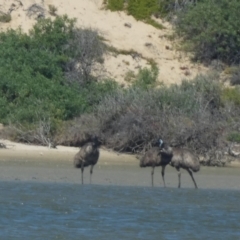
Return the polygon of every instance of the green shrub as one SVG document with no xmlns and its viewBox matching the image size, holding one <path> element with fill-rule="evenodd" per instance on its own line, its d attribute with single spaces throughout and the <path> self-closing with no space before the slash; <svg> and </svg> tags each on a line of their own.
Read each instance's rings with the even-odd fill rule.
<svg viewBox="0 0 240 240">
<path fill-rule="evenodd" d="M 75 23 L 76 25 L 76 19 L 71 19 L 66 15 L 62 15 L 64 16 L 57 16 L 53 21 L 49 18 L 45 19 L 39 19 L 37 23 L 33 26 L 33 28 L 30 32 L 30 36 L 33 42 L 35 39 L 35 43 L 39 45 L 37 46 L 41 49 L 47 49 L 54 52 L 55 51 L 59 53 L 62 53 L 68 42 L 73 36 L 73 33 L 76 28 Z"/>
<path fill-rule="evenodd" d="M 112 11 L 120 11 L 124 10 L 124 4 L 125 0 L 107 0 L 107 9 L 111 10 Z"/>
<path fill-rule="evenodd" d="M 127 9 L 128 13 L 133 16 L 138 20 L 144 20 L 150 18 L 152 14 L 158 11 L 158 1 L 156 0 L 129 0 L 128 2 Z"/>
<path fill-rule="evenodd" d="M 240 89 L 238 88 L 224 88 L 222 92 L 221 99 L 222 97 L 223 102 L 227 102 L 225 101 L 231 102 L 238 106 L 240 106 Z"/>
<path fill-rule="evenodd" d="M 158 0 L 106 0 L 105 3 L 107 4 L 107 8 L 113 11 L 117 11 L 126 10 L 128 14 L 133 16 L 135 19 L 144 21 L 145 22 L 159 29 L 163 29 L 164 27 L 159 23 L 150 18 L 152 17 L 150 16 L 155 15 L 159 12 L 159 4 Z"/>
<path fill-rule="evenodd" d="M 194 53 L 194 59 L 202 61 L 209 62 L 215 58 L 227 63 L 240 63 L 240 56 L 238 53 L 240 46 L 240 35 L 239 28 L 240 20 L 239 16 L 240 8 L 240 1 L 216 0 L 203 0 L 194 5 L 190 5 L 185 11 L 181 11 L 178 15 L 178 18 L 176 26 L 176 32 L 181 37 L 186 49 Z"/>
<path fill-rule="evenodd" d="M 232 142 L 240 143 L 240 133 L 236 132 L 232 132 L 234 133 L 230 133 L 227 138 L 227 140 L 231 141 Z"/>
<path fill-rule="evenodd" d="M 94 82 L 88 82 L 85 86 L 79 85 L 76 81 L 70 82 L 65 77 L 70 62 L 76 57 L 70 48 L 76 30 L 74 19 L 70 19 L 66 16 L 57 16 L 54 20 L 46 19 L 39 20 L 34 26 L 29 35 L 25 34 L 19 29 L 0 33 L 0 66 L 0 114 L 1 122 L 7 124 L 10 122 L 14 124 L 18 123 L 24 125 L 38 125 L 39 117 L 49 118 L 52 126 L 56 122 L 69 120 L 85 112 L 91 111 L 93 105 L 98 103 L 103 95 L 115 87 L 112 82 L 97 83 L 95 78 L 91 78 Z M 87 46 L 81 45 L 81 51 L 84 51 Z M 85 40 L 88 36 L 83 29 Z M 79 50 L 79 45 L 74 48 Z M 95 45 L 94 52 L 97 50 Z M 78 33 L 82 31 L 77 29 Z M 82 57 L 82 61 L 86 60 Z"/>
<path fill-rule="evenodd" d="M 109 94 L 119 88 L 119 87 L 118 83 L 110 79 L 106 79 L 106 80 L 99 82 L 92 82 L 85 86 L 84 92 L 86 101 L 87 101 L 88 107 L 89 108 L 85 111 L 87 112 L 91 112 L 95 106 L 99 104 L 104 96 Z"/>
<path fill-rule="evenodd" d="M 158 75 L 158 70 L 157 66 L 154 66 L 150 69 L 146 68 L 140 69 L 140 70 L 137 76 L 136 75 L 136 79 L 133 83 L 133 86 L 136 86 L 147 89 L 149 87 L 154 87 L 156 83 Z"/>
<path fill-rule="evenodd" d="M 160 16 L 165 17 L 170 13 L 174 11 L 175 3 L 177 1 L 173 0 L 159 0 L 159 12 Z"/>
</svg>

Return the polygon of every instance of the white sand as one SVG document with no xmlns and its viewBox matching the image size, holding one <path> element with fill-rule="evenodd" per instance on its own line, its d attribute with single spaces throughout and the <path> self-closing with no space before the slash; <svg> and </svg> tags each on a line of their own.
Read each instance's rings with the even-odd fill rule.
<svg viewBox="0 0 240 240">
<path fill-rule="evenodd" d="M 0 142 L 6 145 L 6 149 L 0 149 L 0 161 L 16 160 L 17 161 L 47 161 L 70 162 L 72 165 L 74 155 L 79 151 L 79 148 L 75 147 L 57 146 L 57 148 L 50 148 L 43 146 L 32 145 L 13 142 L 8 140 L 0 139 Z M 133 165 L 138 164 L 138 160 L 134 155 L 122 154 L 105 149 L 101 148 L 99 161 L 98 164 L 103 165 L 109 165 L 107 164 L 116 165 L 122 165 L 120 164 Z"/>
</svg>

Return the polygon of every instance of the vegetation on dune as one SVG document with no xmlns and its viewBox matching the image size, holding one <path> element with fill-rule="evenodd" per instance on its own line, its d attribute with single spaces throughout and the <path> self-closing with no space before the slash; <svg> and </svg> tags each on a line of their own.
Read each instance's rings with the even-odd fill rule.
<svg viewBox="0 0 240 240">
<path fill-rule="evenodd" d="M 106 6 L 106 8 L 112 11 L 125 11 L 130 15 L 132 15 L 135 19 L 144 21 L 145 22 L 159 29 L 163 29 L 164 27 L 159 23 L 150 17 L 154 14 L 155 14 L 156 16 L 159 11 L 159 1 L 157 0 L 105 0 L 104 3 Z"/>
<path fill-rule="evenodd" d="M 200 61 L 208 64 L 215 60 L 219 60 L 228 64 L 240 64 L 240 58 L 239 50 L 240 46 L 240 33 L 239 28 L 240 20 L 239 16 L 240 8 L 240 1 L 216 0 L 181 0 L 177 1 L 173 0 L 124 0 L 120 1 L 112 0 L 105 0 L 106 7 L 113 11 L 125 10 L 129 14 L 133 16 L 138 20 L 141 20 L 151 24 L 152 16 L 159 17 L 167 17 L 168 20 L 171 20 L 175 27 L 175 32 L 177 36 L 181 38 L 183 49 L 192 53 L 194 60 Z M 237 84 L 235 80 L 233 84 Z"/>
<path fill-rule="evenodd" d="M 190 5 L 186 10 L 179 13 L 176 23 L 176 29 L 177 33 L 182 39 L 187 49 L 194 53 L 194 59 L 209 62 L 212 60 L 217 59 L 229 64 L 240 63 L 240 56 L 239 52 L 240 44 L 240 34 L 239 27 L 240 21 L 239 17 L 240 5 L 240 1 L 216 0 L 202 0 L 193 5 Z"/>
<path fill-rule="evenodd" d="M 45 19 L 40 19 L 28 34 L 24 34 L 20 29 L 16 31 L 12 30 L 0 34 L 0 118 L 2 123 L 9 126 L 7 134 L 16 140 L 24 141 L 46 145 L 55 144 L 80 145 L 93 134 L 98 135 L 106 146 L 119 151 L 140 152 L 149 147 L 155 139 L 160 137 L 175 146 L 186 146 L 209 159 L 208 165 L 221 158 L 216 158 L 216 154 L 223 156 L 226 149 L 226 140 L 239 142 L 240 93 L 238 88 L 226 88 L 220 83 L 218 75 L 199 76 L 190 81 L 183 81 L 181 85 L 173 85 L 169 87 L 163 85 L 156 87 L 156 81 L 159 71 L 153 61 L 150 69 L 140 69 L 138 74 L 128 74 L 132 85 L 127 88 L 122 88 L 113 80 L 98 81 L 96 73 L 98 69 L 98 64 L 103 62 L 103 55 L 108 49 L 99 37 L 97 32 L 90 29 L 80 29 L 76 27 L 75 20 L 64 16 L 57 16 L 55 20 Z M 200 6 L 204 8 L 208 1 L 201 0 L 181 8 L 177 24 L 178 31 L 182 28 L 183 32 L 181 36 L 189 41 L 184 32 L 187 17 Z M 233 53 L 224 51 L 219 55 L 210 55 L 211 50 L 217 51 L 219 44 L 213 49 L 204 43 L 209 52 L 206 58 L 198 56 L 200 60 L 211 60 L 216 56 L 222 60 L 231 61 L 238 58 Z M 127 6 L 132 6 L 133 14 L 136 9 L 134 4 L 144 2 L 139 8 L 151 8 L 147 14 L 153 14 L 155 1 L 141 1 L 129 1 Z M 198 23 L 199 19 L 196 11 L 196 29 L 202 25 Z M 236 71 L 235 82 L 238 75 L 238 67 Z M 229 53 L 233 55 L 227 57 L 222 57 Z M 194 20 L 189 23 L 190 30 Z M 231 41 L 236 38 L 224 38 Z M 225 31 L 225 36 L 232 31 Z M 233 16 L 223 15 L 229 19 Z M 209 39 L 202 33 L 206 41 Z M 217 14 L 217 19 L 222 17 Z M 234 43 L 233 48 L 238 45 Z M 207 27 L 207 17 L 205 22 Z"/>
<path fill-rule="evenodd" d="M 238 132 L 239 123 L 238 118 L 240 113 L 240 109 L 238 104 L 232 101 L 230 92 L 226 98 L 225 89 L 218 81 L 218 76 L 212 75 L 208 76 L 199 76 L 195 79 L 191 81 L 185 81 L 180 85 L 173 85 L 170 87 L 162 86 L 158 88 L 133 85 L 127 89 L 116 89 L 111 93 L 105 96 L 99 104 L 95 106 L 93 112 L 75 119 L 73 123 L 66 130 L 67 134 L 62 134 L 62 141 L 74 145 L 80 142 L 82 137 L 94 132 L 101 137 L 105 145 L 118 151 L 123 151 L 138 152 L 149 147 L 154 140 L 160 137 L 175 146 L 186 146 L 197 153 L 207 157 L 209 161 L 207 164 L 223 164 L 221 161 L 227 148 L 226 140 L 232 139 L 236 139 L 236 133 L 232 138 L 232 132 Z"/>
<path fill-rule="evenodd" d="M 181 0 L 177 1 L 173 0 L 104 0 L 104 4 L 106 5 L 106 8 L 112 11 L 125 11 L 130 15 L 132 15 L 135 19 L 143 21 L 159 29 L 163 29 L 164 27 L 163 25 L 156 21 L 151 17 L 159 18 L 168 17 L 174 15 L 176 15 L 176 13 L 185 9 L 190 5 L 194 5 L 201 0 Z"/>
<path fill-rule="evenodd" d="M 124 6 L 125 0 L 104 0 L 104 2 L 103 3 L 107 5 L 107 9 L 111 10 L 112 11 L 120 11 L 124 10 Z"/>
<path fill-rule="evenodd" d="M 85 112 L 91 111 L 92 107 L 99 102 L 103 94 L 115 87 L 114 83 L 105 82 L 99 83 L 96 78 L 91 76 L 91 71 L 96 63 L 105 51 L 99 39 L 97 33 L 91 30 L 80 29 L 76 28 L 74 19 L 70 19 L 66 16 L 61 16 L 54 20 L 46 19 L 39 20 L 28 35 L 21 32 L 20 28 L 18 31 L 10 30 L 0 33 L 0 94 L 0 114 L 1 122 L 5 124 L 13 124 L 21 125 L 25 131 L 33 129 L 46 118 L 51 126 L 51 134 L 54 134 L 59 123 L 73 118 Z M 84 61 L 80 62 L 82 54 L 86 55 Z M 97 45 L 98 51 L 94 51 Z M 77 74 L 78 78 L 74 78 Z"/>
<path fill-rule="evenodd" d="M 138 19 L 145 19 L 151 16 L 151 14 L 155 14 L 154 15 L 163 17 L 174 12 L 182 10 L 191 5 L 201 1 L 202 0 L 177 0 L 179 1 L 173 0 L 152 0 L 154 1 L 148 0 L 104 0 L 103 3 L 108 7 L 106 8 L 112 11 L 120 11 L 125 10 L 129 11 L 129 13 Z"/>
<path fill-rule="evenodd" d="M 6 13 L 0 12 L 0 22 L 5 23 L 7 23 L 11 21 L 12 19 L 10 14 L 8 13 Z"/>
</svg>

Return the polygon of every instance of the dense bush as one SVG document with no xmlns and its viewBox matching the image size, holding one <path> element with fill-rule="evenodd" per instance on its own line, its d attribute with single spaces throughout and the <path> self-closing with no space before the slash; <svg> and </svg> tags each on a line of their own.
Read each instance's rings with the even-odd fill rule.
<svg viewBox="0 0 240 240">
<path fill-rule="evenodd" d="M 98 82 L 96 77 L 91 77 L 91 69 L 102 55 L 104 50 L 97 35 L 93 30 L 77 29 L 75 26 L 75 20 L 70 19 L 66 16 L 59 16 L 54 20 L 46 19 L 42 19 L 38 21 L 29 34 L 22 33 L 20 29 L 16 31 L 12 30 L 0 33 L 0 108 L 0 115 L 1 123 L 8 124 L 17 124 L 22 127 L 24 131 L 31 130 L 43 119 L 49 119 L 51 127 L 51 131 L 54 132 L 61 121 L 69 120 L 85 112 L 90 112 L 94 105 L 98 103 L 104 94 L 117 86 L 112 81 Z M 75 65 L 79 65 L 84 72 L 83 76 L 79 74 L 77 79 L 65 77 L 72 72 L 79 72 Z M 73 63 L 74 69 L 69 69 L 69 62 Z"/>
<path fill-rule="evenodd" d="M 238 106 L 228 105 L 226 99 L 222 98 L 223 88 L 217 81 L 218 77 L 214 75 L 209 76 L 200 76 L 192 81 L 184 81 L 180 86 L 176 85 L 169 87 L 163 86 L 159 88 L 145 88 L 134 86 L 127 89 L 117 89 L 104 97 L 102 101 L 95 107 L 93 112 L 87 115 L 83 115 L 75 120 L 73 125 L 67 129 L 67 144 L 73 144 L 81 142 L 81 138 L 89 133 L 94 133 L 100 135 L 106 146 L 119 151 L 127 151 L 136 152 L 141 151 L 149 146 L 153 140 L 159 137 L 176 146 L 186 146 L 198 153 L 204 155 L 209 154 L 212 158 L 219 148 L 222 153 L 226 150 L 221 147 L 228 134 L 239 127 L 238 118 L 240 112 Z"/>
<path fill-rule="evenodd" d="M 240 63 L 240 57 L 239 51 L 240 45 L 240 35 L 239 28 L 240 20 L 239 16 L 240 8 L 240 1 L 218 0 L 203 0 L 194 5 L 190 5 L 186 10 L 179 13 L 176 28 L 177 33 L 182 39 L 187 49 L 193 52 L 195 60 L 209 62 L 215 58 L 227 63 Z"/>
</svg>

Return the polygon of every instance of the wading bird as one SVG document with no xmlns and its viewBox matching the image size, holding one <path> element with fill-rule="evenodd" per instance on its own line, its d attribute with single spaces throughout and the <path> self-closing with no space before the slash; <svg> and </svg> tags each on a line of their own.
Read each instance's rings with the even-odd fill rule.
<svg viewBox="0 0 240 240">
<path fill-rule="evenodd" d="M 164 144 L 162 140 L 160 138 L 159 140 L 159 146 L 157 147 L 153 147 L 147 151 L 144 155 L 140 160 L 140 167 L 152 167 L 151 175 L 152 179 L 152 186 L 154 185 L 153 176 L 155 167 L 160 166 L 162 166 L 162 170 L 161 172 L 164 185 L 164 187 L 166 187 L 164 177 L 165 169 L 166 165 L 170 162 L 172 157 L 172 153 L 167 150 L 169 149 L 164 149 L 163 153 L 162 151 L 160 150 L 164 148 Z"/>
<path fill-rule="evenodd" d="M 93 137 L 92 137 L 91 141 L 82 146 L 79 152 L 75 155 L 74 160 L 74 166 L 77 168 L 81 168 L 81 173 L 82 183 L 83 185 L 83 177 L 84 167 L 90 166 L 90 184 L 94 165 L 96 164 L 99 158 L 100 152 L 99 154 L 99 149 L 100 143 L 97 137 L 95 136 Z"/>
<path fill-rule="evenodd" d="M 183 148 L 174 148 L 165 145 L 161 150 L 161 154 L 162 158 L 165 158 L 166 155 L 168 160 L 170 156 L 171 160 L 170 164 L 171 166 L 176 168 L 178 172 L 178 180 L 179 178 L 178 188 L 182 187 L 181 186 L 181 175 L 180 168 L 184 169 L 188 172 L 191 177 L 193 182 L 194 182 L 195 188 L 198 188 L 192 173 L 192 171 L 194 172 L 198 172 L 200 169 L 200 163 L 198 157 L 193 154 L 192 152 L 187 149 Z"/>
</svg>

